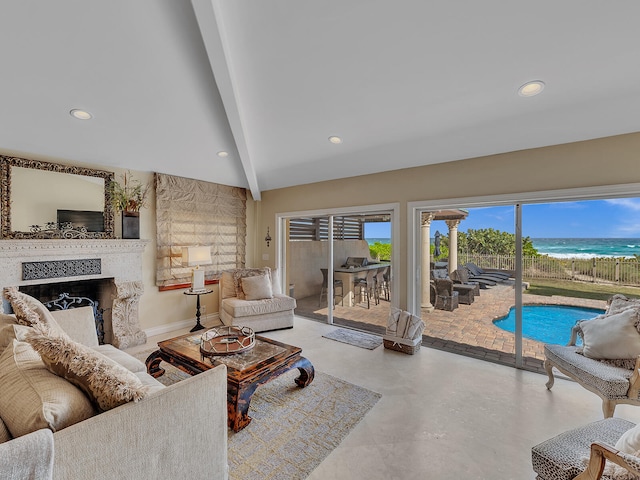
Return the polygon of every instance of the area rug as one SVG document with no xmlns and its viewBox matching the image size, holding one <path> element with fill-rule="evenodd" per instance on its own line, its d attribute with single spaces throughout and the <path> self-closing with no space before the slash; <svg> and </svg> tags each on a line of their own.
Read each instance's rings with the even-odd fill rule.
<svg viewBox="0 0 640 480">
<path fill-rule="evenodd" d="M 322 337 L 363 348 L 372 350 L 378 347 L 383 343 L 383 339 L 381 337 L 374 335 L 347 329 L 336 329 L 324 335 Z"/>
<path fill-rule="evenodd" d="M 249 414 L 253 421 L 244 429 L 237 433 L 228 430 L 228 459 L 231 480 L 293 480 L 306 478 L 347 435 L 376 403 L 381 398 L 380 394 L 316 370 L 313 382 L 305 388 L 298 388 L 293 381 L 300 373 L 295 369 L 256 389 L 252 399 Z M 163 361 L 160 366 L 167 372 L 157 379 L 167 385 L 189 376 Z M 144 362 L 153 349 L 134 355 Z"/>
</svg>

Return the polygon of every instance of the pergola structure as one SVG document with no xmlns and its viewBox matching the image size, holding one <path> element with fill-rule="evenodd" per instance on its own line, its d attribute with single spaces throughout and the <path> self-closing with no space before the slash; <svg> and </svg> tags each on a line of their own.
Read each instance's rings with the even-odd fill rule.
<svg viewBox="0 0 640 480">
<path fill-rule="evenodd" d="M 448 271 L 450 273 L 457 268 L 457 238 L 458 226 L 468 215 L 468 211 L 463 209 L 447 209 L 443 210 L 422 212 L 421 224 L 422 238 L 422 246 L 421 307 L 427 309 L 432 308 L 430 296 L 431 296 L 430 287 L 430 263 L 431 259 L 430 246 L 430 241 L 431 237 L 430 230 L 431 222 L 435 220 L 444 220 L 448 227 L 449 248 Z"/>
</svg>

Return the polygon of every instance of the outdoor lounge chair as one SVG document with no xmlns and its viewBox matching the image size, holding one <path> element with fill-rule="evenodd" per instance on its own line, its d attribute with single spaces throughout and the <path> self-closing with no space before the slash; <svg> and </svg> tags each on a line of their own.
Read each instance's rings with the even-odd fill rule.
<svg viewBox="0 0 640 480">
<path fill-rule="evenodd" d="M 489 286 L 494 286 L 497 284 L 497 280 L 489 279 L 482 277 L 472 277 L 469 270 L 463 266 L 459 266 L 456 270 L 456 276 L 457 280 L 464 284 L 468 284 L 474 282 L 478 284 L 480 288 L 486 288 Z"/>
<path fill-rule="evenodd" d="M 465 266 L 471 273 L 472 275 L 477 276 L 493 277 L 502 279 L 506 280 L 514 276 L 514 272 L 506 270 L 494 269 L 483 269 L 475 264 L 471 262 L 466 262 Z"/>
</svg>

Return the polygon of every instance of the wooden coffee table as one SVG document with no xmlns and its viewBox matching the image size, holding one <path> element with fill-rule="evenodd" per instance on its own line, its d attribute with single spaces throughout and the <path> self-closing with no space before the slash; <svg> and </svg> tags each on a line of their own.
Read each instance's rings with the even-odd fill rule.
<svg viewBox="0 0 640 480">
<path fill-rule="evenodd" d="M 251 350 L 237 354 L 202 358 L 199 346 L 193 340 L 199 338 L 198 334 L 191 333 L 157 343 L 160 349 L 152 353 L 145 362 L 149 374 L 156 378 L 164 374 L 164 369 L 160 368 L 160 362 L 164 361 L 191 375 L 195 375 L 221 364 L 227 365 L 227 384 L 228 426 L 236 432 L 247 426 L 251 421 L 248 412 L 251 399 L 257 387 L 294 368 L 298 368 L 301 375 L 294 380 L 299 387 L 306 387 L 314 380 L 314 367 L 307 359 L 301 356 L 301 348 L 256 335 L 255 345 Z"/>
</svg>

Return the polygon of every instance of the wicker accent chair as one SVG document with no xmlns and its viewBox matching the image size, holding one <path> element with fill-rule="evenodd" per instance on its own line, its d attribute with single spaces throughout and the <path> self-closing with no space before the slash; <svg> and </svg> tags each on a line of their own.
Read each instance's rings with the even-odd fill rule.
<svg viewBox="0 0 640 480">
<path fill-rule="evenodd" d="M 459 293 L 453 289 L 453 283 L 450 279 L 438 278 L 434 278 L 433 281 L 436 289 L 435 308 L 441 310 L 452 311 L 459 307 Z"/>
<path fill-rule="evenodd" d="M 432 278 L 452 283 L 451 289 L 458 294 L 458 302 L 464 304 L 471 305 L 475 298 L 477 285 L 467 285 L 456 283 L 452 280 L 444 269 L 436 269 L 432 271 Z M 444 283 L 442 287 L 444 290 Z M 446 290 L 449 290 L 448 286 Z"/>
<path fill-rule="evenodd" d="M 532 452 L 532 464 L 537 480 L 592 480 L 605 479 L 609 480 L 635 478 L 631 475 L 640 476 L 640 458 L 633 455 L 620 451 L 614 447 L 623 434 L 636 425 L 620 418 L 608 418 L 560 434 L 533 447 Z M 606 459 L 614 464 L 605 465 Z"/>
<path fill-rule="evenodd" d="M 469 279 L 464 273 L 459 273 L 460 268 L 459 268 L 450 273 L 450 277 L 454 284 L 469 286 L 473 286 L 473 291 L 475 296 L 479 296 L 480 292 L 481 286 L 479 282 L 471 281 Z"/>
</svg>

